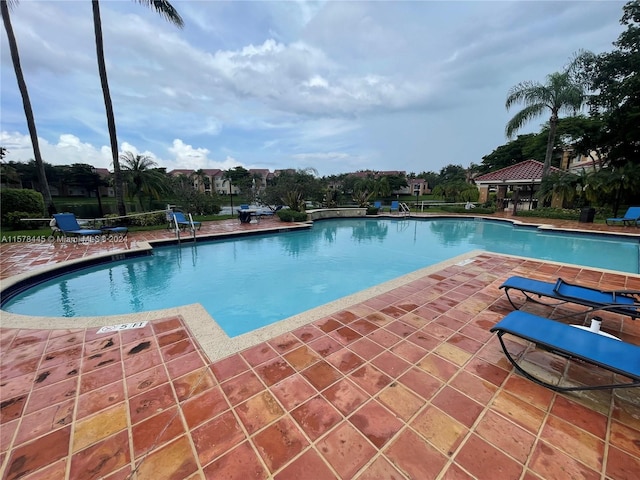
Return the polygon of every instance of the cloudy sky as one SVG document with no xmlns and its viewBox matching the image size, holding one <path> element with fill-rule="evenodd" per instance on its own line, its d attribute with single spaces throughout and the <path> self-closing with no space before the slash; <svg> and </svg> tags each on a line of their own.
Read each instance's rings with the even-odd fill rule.
<svg viewBox="0 0 640 480">
<path fill-rule="evenodd" d="M 583 48 L 598 53 L 611 50 L 621 30 L 622 1 L 257 1 L 171 1 L 186 22 L 183 29 L 176 28 L 150 9 L 130 0 L 101 0 L 101 8 L 106 61 L 121 151 L 150 155 L 166 169 L 183 168 L 315 168 L 322 176 L 366 169 L 438 172 L 446 164 L 470 165 L 506 142 L 504 126 L 517 109 L 507 112 L 504 105 L 509 88 L 523 80 L 544 81 L 547 74 L 561 70 L 573 53 Z M 54 164 L 86 163 L 111 169 L 108 132 L 95 55 L 91 1 L 38 1 L 22 0 L 10 11 L 45 161 Z M 9 150 L 6 160 L 28 161 L 33 155 L 3 27 L 1 42 L 0 144 Z M 538 131 L 544 117 L 521 132 Z"/>
</svg>

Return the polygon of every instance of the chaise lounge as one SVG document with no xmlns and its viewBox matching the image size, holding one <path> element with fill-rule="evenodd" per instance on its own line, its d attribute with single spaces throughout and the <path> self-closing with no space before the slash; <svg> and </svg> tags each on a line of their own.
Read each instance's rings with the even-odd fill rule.
<svg viewBox="0 0 640 480">
<path fill-rule="evenodd" d="M 634 320 L 640 316 L 640 291 L 625 290 L 617 291 L 603 291 L 579 285 L 571 284 L 559 278 L 555 283 L 551 283 L 517 276 L 511 276 L 499 287 L 504 289 L 508 300 L 517 311 L 520 307 L 510 295 L 512 289 L 522 293 L 529 300 L 541 304 L 555 307 L 567 303 L 571 303 L 589 307 L 590 310 L 603 310 L 631 317 Z M 549 299 L 543 302 L 542 297 Z"/>
<path fill-rule="evenodd" d="M 54 214 L 53 216 L 55 220 L 55 225 L 51 225 L 54 233 L 60 233 L 64 235 L 83 236 L 88 236 L 101 235 L 105 232 L 99 229 L 86 229 L 81 227 L 73 213 L 61 213 L 59 214 Z"/>
<path fill-rule="evenodd" d="M 611 225 L 636 226 L 640 226 L 640 207 L 629 207 L 627 211 L 623 217 L 611 218 L 606 218 L 606 224 Z"/>
<path fill-rule="evenodd" d="M 555 391 L 597 390 L 636 387 L 640 387 L 640 346 L 634 345 L 565 324 L 520 311 L 510 313 L 489 330 L 496 333 L 506 357 L 522 375 L 533 382 Z M 541 379 L 526 370 L 509 352 L 503 338 L 506 333 L 533 343 L 541 348 L 559 356 L 591 364 L 630 379 L 628 382 L 616 380 L 612 383 L 596 385 L 570 385 L 564 386 Z"/>
</svg>

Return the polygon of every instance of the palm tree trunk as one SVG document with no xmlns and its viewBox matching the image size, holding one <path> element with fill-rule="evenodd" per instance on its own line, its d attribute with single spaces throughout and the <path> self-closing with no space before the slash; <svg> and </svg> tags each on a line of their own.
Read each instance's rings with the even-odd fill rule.
<svg viewBox="0 0 640 480">
<path fill-rule="evenodd" d="M 104 213 L 101 196 L 100 190 L 100 186 L 99 185 L 95 187 L 95 190 L 98 203 L 99 212 L 100 218 L 104 217 Z"/>
<path fill-rule="evenodd" d="M 550 124 L 548 139 L 546 148 L 545 159 L 543 167 L 542 178 L 545 178 L 548 174 L 550 169 L 554 146 L 557 127 L 558 119 L 557 115 L 555 113 L 551 116 L 549 124 Z"/>
<path fill-rule="evenodd" d="M 7 34 L 13 65 L 22 99 L 28 128 L 32 144 L 36 166 L 37 177 L 41 187 L 45 205 L 49 215 L 56 213 L 56 209 L 52 199 L 43 161 L 41 155 L 35 122 L 26 83 L 22 71 L 16 39 L 13 30 L 10 18 L 7 1 L 0 1 L 0 7 L 3 21 Z"/>
<path fill-rule="evenodd" d="M 100 12 L 98 0 L 92 0 L 94 27 L 97 59 L 106 112 L 114 172 L 114 185 L 118 214 L 122 216 L 126 215 L 126 208 L 124 200 L 124 195 L 123 180 L 118 157 L 118 146 L 115 122 L 113 109 L 108 82 L 104 54 Z"/>
</svg>

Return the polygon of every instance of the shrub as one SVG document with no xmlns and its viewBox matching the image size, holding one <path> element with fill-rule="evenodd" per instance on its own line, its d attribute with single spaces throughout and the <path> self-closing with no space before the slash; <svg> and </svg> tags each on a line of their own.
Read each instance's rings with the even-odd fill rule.
<svg viewBox="0 0 640 480">
<path fill-rule="evenodd" d="M 26 189 L 2 189 L 0 192 L 0 205 L 2 205 L 2 224 L 10 224 L 6 215 L 16 212 L 22 216 L 17 218 L 25 218 L 30 215 L 33 218 L 40 218 L 45 216 L 45 206 L 42 194 L 34 190 Z"/>
<path fill-rule="evenodd" d="M 20 219 L 27 218 L 41 218 L 43 214 L 39 213 L 15 211 L 13 212 L 9 212 L 4 215 L 5 219 L 2 224 L 16 230 L 28 230 L 37 229 L 41 228 L 41 223 L 32 221 L 23 221 Z"/>
<path fill-rule="evenodd" d="M 162 225 L 167 223 L 166 214 L 163 212 L 159 212 L 155 213 L 152 213 L 141 215 L 132 216 L 127 218 L 127 223 L 132 226 L 149 226 Z"/>
<path fill-rule="evenodd" d="M 523 217 L 537 217 L 570 220 L 578 220 L 580 216 L 580 209 L 560 209 L 547 207 L 543 207 L 533 210 L 516 210 L 516 215 Z"/>
<path fill-rule="evenodd" d="M 190 198 L 186 204 L 188 211 L 198 215 L 206 215 L 219 213 L 221 209 L 215 198 L 202 192 L 198 192 Z"/>
<path fill-rule="evenodd" d="M 368 206 L 367 209 L 366 214 L 369 215 L 377 215 L 380 209 L 376 207 Z"/>
<path fill-rule="evenodd" d="M 307 214 L 304 212 L 299 212 L 294 210 L 288 209 L 282 209 L 277 212 L 277 214 L 281 221 L 288 222 L 303 222 L 307 221 Z"/>
</svg>

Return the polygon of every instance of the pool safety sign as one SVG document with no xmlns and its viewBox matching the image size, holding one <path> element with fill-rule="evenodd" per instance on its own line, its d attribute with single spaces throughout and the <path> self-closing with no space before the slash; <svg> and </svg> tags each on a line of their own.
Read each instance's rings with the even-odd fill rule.
<svg viewBox="0 0 640 480">
<path fill-rule="evenodd" d="M 149 322 L 145 321 L 143 322 L 138 322 L 126 323 L 117 325 L 109 326 L 104 326 L 99 329 L 96 333 L 106 333 L 132 329 L 141 328 L 145 327 Z"/>
</svg>

